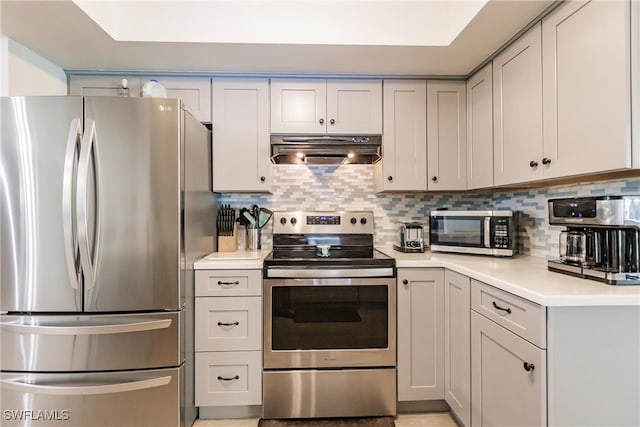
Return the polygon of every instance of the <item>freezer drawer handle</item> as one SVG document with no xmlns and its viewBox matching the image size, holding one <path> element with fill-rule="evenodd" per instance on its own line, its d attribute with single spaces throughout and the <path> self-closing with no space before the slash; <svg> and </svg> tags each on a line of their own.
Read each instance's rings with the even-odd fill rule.
<svg viewBox="0 0 640 427">
<path fill-rule="evenodd" d="M 89 395 L 119 393 L 139 390 L 167 385 L 171 382 L 171 376 L 159 377 L 135 381 L 110 384 L 86 386 L 62 386 L 42 385 L 26 383 L 16 380 L 3 380 L 2 383 L 9 389 L 36 394 L 63 395 Z"/>
<path fill-rule="evenodd" d="M 102 325 L 84 326 L 56 326 L 34 325 L 27 325 L 15 323 L 0 323 L 0 327 L 8 332 L 29 334 L 52 335 L 91 335 L 112 334 L 148 331 L 159 329 L 167 329 L 173 321 L 170 319 L 157 320 L 131 323 L 121 324 Z"/>
</svg>

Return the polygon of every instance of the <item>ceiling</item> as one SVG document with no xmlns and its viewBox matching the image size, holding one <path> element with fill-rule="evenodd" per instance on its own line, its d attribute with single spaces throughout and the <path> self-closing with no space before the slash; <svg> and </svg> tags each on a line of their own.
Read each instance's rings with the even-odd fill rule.
<svg viewBox="0 0 640 427">
<path fill-rule="evenodd" d="M 489 0 L 449 46 L 348 45 L 340 44 L 308 45 L 298 44 L 183 42 L 116 41 L 112 38 L 73 2 L 69 0 L 31 1 L 19 0 L 0 0 L 0 29 L 2 33 L 68 71 L 114 71 L 169 72 L 203 74 L 241 74 L 423 76 L 466 76 L 556 1 L 552 0 Z M 202 1 L 188 1 L 180 4 L 196 13 L 206 10 Z M 137 14 L 141 26 L 150 26 L 153 22 L 149 15 Z M 331 31 L 332 22 L 326 22 L 327 31 Z M 389 30 L 383 24 L 378 31 Z"/>
</svg>

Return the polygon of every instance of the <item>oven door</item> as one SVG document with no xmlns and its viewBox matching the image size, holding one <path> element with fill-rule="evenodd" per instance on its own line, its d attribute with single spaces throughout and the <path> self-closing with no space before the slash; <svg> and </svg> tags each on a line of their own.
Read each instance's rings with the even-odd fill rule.
<svg viewBox="0 0 640 427">
<path fill-rule="evenodd" d="M 371 367 L 390 367 L 396 365 L 396 277 L 384 278 L 320 278 L 298 279 L 266 279 L 264 303 L 264 369 Z"/>
</svg>

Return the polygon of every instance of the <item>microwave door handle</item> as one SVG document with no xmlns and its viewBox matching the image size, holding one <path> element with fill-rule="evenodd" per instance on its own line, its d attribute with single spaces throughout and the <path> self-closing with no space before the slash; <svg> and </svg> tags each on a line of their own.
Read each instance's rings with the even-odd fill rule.
<svg viewBox="0 0 640 427">
<path fill-rule="evenodd" d="M 491 248 L 491 217 L 485 217 L 484 220 L 484 246 L 487 248 Z"/>
</svg>

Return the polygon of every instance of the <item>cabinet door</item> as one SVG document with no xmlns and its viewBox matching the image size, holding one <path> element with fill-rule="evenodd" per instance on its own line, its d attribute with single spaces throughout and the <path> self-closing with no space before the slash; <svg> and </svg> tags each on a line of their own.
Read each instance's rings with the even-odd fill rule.
<svg viewBox="0 0 640 427">
<path fill-rule="evenodd" d="M 493 79 L 492 64 L 489 63 L 468 80 L 466 85 L 467 101 L 467 183 L 467 188 L 472 189 L 489 187 L 493 186 Z"/>
<path fill-rule="evenodd" d="M 630 2 L 616 1 L 570 1 L 564 3 L 542 22 L 544 111 L 544 169 L 545 178 L 561 177 L 579 174 L 608 171 L 631 167 L 630 114 L 630 25 Z"/>
<path fill-rule="evenodd" d="M 472 353 L 472 423 L 473 427 L 488 426 L 546 426 L 546 352 L 472 310 L 471 315 Z"/>
<path fill-rule="evenodd" d="M 499 185 L 538 180 L 543 178 L 542 151 L 542 82 L 541 31 L 540 24 L 538 24 L 493 60 L 494 122 L 494 184 Z"/>
<path fill-rule="evenodd" d="M 445 354 L 444 364 L 445 372 L 444 376 L 445 400 L 451 408 L 463 425 L 469 427 L 471 419 L 471 365 L 470 296 L 470 278 L 446 269 L 445 273 L 444 292 L 445 336 L 444 340 Z"/>
<path fill-rule="evenodd" d="M 139 77 L 126 76 L 76 75 L 71 75 L 69 79 L 69 95 L 96 96 L 120 96 L 122 93 L 122 80 L 127 78 L 130 97 L 141 97 L 141 81 Z"/>
<path fill-rule="evenodd" d="M 167 97 L 172 98 L 180 98 L 186 105 L 188 110 L 201 122 L 211 123 L 211 82 L 210 78 L 204 77 L 200 78 L 196 77 L 142 77 L 141 82 L 142 85 L 152 79 L 156 80 L 167 90 Z"/>
<path fill-rule="evenodd" d="M 463 190 L 467 188 L 466 175 L 466 83 L 462 81 L 449 82 L 445 81 L 427 81 L 427 104 L 428 190 L 432 191 L 445 190 Z"/>
<path fill-rule="evenodd" d="M 382 80 L 355 80 L 327 80 L 327 134 L 382 134 Z"/>
<path fill-rule="evenodd" d="M 271 183 L 270 143 L 269 136 L 269 87 L 267 79 L 253 79 L 213 78 L 212 86 L 213 110 L 212 108 L 213 128 L 213 187 L 215 192 L 269 192 Z"/>
<path fill-rule="evenodd" d="M 376 191 L 426 191 L 427 187 L 426 175 L 427 159 L 426 124 L 426 80 L 388 80 L 383 83 L 384 114 L 383 125 L 385 130 L 382 141 L 383 159 L 374 166 L 374 186 Z"/>
<path fill-rule="evenodd" d="M 271 79 L 271 133 L 278 134 L 324 134 L 326 130 L 326 81 L 314 79 Z"/>
<path fill-rule="evenodd" d="M 398 269 L 398 276 L 398 384 L 398 401 L 439 400 L 444 398 L 444 276 L 443 269 Z"/>
</svg>

